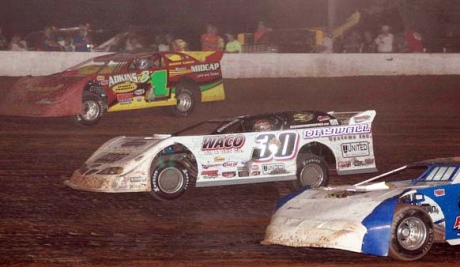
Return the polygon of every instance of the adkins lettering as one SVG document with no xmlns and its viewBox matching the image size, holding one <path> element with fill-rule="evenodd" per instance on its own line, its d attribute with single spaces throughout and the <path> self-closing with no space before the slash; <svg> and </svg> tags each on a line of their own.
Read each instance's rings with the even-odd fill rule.
<svg viewBox="0 0 460 267">
<path fill-rule="evenodd" d="M 132 73 L 128 74 L 124 74 L 111 76 L 109 78 L 109 87 L 111 87 L 116 84 L 123 82 L 133 82 L 137 83 L 138 81 L 136 73 Z"/>
</svg>

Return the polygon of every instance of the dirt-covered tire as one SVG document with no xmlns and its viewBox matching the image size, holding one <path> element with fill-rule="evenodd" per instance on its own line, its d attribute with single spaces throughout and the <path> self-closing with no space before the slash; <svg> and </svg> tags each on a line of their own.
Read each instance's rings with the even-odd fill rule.
<svg viewBox="0 0 460 267">
<path fill-rule="evenodd" d="M 185 83 L 185 82 L 178 85 L 176 89 L 176 94 L 177 104 L 172 107 L 173 115 L 180 117 L 185 117 L 191 114 L 197 104 L 197 98 L 200 97 L 199 92 L 199 88 L 191 82 Z"/>
<path fill-rule="evenodd" d="M 422 209 L 418 207 L 410 205 L 397 205 L 393 219 L 391 236 L 391 240 L 389 248 L 389 256 L 395 259 L 406 261 L 416 260 L 422 258 L 430 249 L 434 241 L 434 233 L 432 220 L 428 214 Z"/>
<path fill-rule="evenodd" d="M 82 100 L 82 113 L 74 115 L 74 118 L 76 123 L 82 126 L 91 126 L 97 124 L 100 120 L 104 112 L 102 105 L 102 101 L 103 101 L 101 97 L 95 94 L 90 94 L 88 95 L 83 95 Z"/>
<path fill-rule="evenodd" d="M 329 171 L 328 166 L 324 159 L 316 155 L 312 154 L 300 154 L 297 161 L 297 179 L 295 180 L 289 181 L 289 186 L 290 190 L 294 192 L 300 189 L 305 186 L 310 186 L 314 188 L 323 186 L 327 186 L 329 181 Z"/>
<path fill-rule="evenodd" d="M 177 199 L 183 195 L 192 184 L 192 177 L 190 177 L 190 173 L 187 168 L 183 166 L 180 162 L 170 161 L 172 162 L 167 162 L 154 166 L 152 166 L 152 170 L 150 178 L 151 184 L 151 195 L 158 200 L 164 201 Z"/>
</svg>

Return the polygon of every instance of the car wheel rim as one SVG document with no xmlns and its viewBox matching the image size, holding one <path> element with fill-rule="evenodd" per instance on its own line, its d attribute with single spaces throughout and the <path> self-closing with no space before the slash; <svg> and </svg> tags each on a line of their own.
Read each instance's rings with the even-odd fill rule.
<svg viewBox="0 0 460 267">
<path fill-rule="evenodd" d="M 324 174 L 322 169 L 321 166 L 314 164 L 310 164 L 305 166 L 302 170 L 300 175 L 300 179 L 302 186 L 311 185 L 309 186 L 315 187 L 319 187 L 321 184 L 324 178 Z"/>
<path fill-rule="evenodd" d="M 183 187 L 184 181 L 182 173 L 180 170 L 174 167 L 169 167 L 163 170 L 162 170 L 158 177 L 158 185 L 161 191 L 168 194 L 173 194 L 178 192 Z"/>
<path fill-rule="evenodd" d="M 185 112 L 189 110 L 191 108 L 192 104 L 192 99 L 190 95 L 186 94 L 179 94 L 179 95 L 177 98 L 177 109 L 181 112 Z"/>
<path fill-rule="evenodd" d="M 409 250 L 415 250 L 420 248 L 424 243 L 427 237 L 427 227 L 421 219 L 414 217 L 410 217 L 403 220 L 399 225 L 397 231 L 397 238 L 398 242 L 404 249 Z"/>
<path fill-rule="evenodd" d="M 94 101 L 88 101 L 84 103 L 82 118 L 87 121 L 91 121 L 96 120 L 100 113 L 100 109 L 98 104 Z"/>
</svg>

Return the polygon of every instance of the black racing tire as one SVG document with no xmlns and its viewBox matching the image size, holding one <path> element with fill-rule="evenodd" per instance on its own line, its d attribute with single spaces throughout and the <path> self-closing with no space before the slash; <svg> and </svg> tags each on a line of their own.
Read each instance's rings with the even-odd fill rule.
<svg viewBox="0 0 460 267">
<path fill-rule="evenodd" d="M 289 181 L 289 186 L 290 190 L 294 192 L 297 191 L 303 187 L 308 186 L 315 188 L 323 186 L 327 186 L 329 182 L 329 170 L 327 164 L 323 158 L 313 154 L 308 153 L 304 154 L 299 154 L 297 161 L 297 179 L 295 180 Z"/>
<path fill-rule="evenodd" d="M 178 117 L 186 117 L 192 113 L 194 109 L 197 104 L 197 98 L 200 97 L 199 92 L 199 88 L 191 82 L 184 82 L 179 84 L 176 88 L 176 94 L 175 98 L 177 99 L 177 104 L 172 107 L 173 114 Z"/>
<path fill-rule="evenodd" d="M 416 260 L 422 258 L 430 249 L 434 242 L 434 229 L 432 221 L 429 215 L 421 208 L 411 205 L 397 205 L 393 219 L 391 235 L 391 240 L 389 248 L 389 256 L 395 259 L 406 261 Z"/>
<path fill-rule="evenodd" d="M 92 126 L 97 124 L 100 120 L 104 112 L 102 104 L 102 100 L 103 101 L 101 97 L 95 94 L 89 94 L 87 95 L 83 95 L 82 100 L 82 113 L 74 115 L 74 119 L 77 124 L 81 126 Z"/>
<path fill-rule="evenodd" d="M 151 189 L 150 194 L 156 199 L 162 201 L 175 200 L 182 196 L 192 184 L 192 177 L 190 177 L 190 173 L 186 167 L 179 162 L 173 161 L 165 162 L 155 166 L 152 166 L 152 170 L 150 178 L 151 184 Z"/>
</svg>

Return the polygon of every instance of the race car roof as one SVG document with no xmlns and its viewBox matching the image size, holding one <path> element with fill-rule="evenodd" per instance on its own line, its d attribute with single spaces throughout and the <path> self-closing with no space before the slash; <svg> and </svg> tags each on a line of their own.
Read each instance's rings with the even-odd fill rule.
<svg viewBox="0 0 460 267">
<path fill-rule="evenodd" d="M 459 166 L 460 168 L 460 157 L 449 157 L 445 158 L 438 158 L 430 159 L 422 161 L 412 163 L 406 166 L 410 167 L 415 166 L 415 167 L 424 166 L 438 165 L 453 166 Z"/>
</svg>

